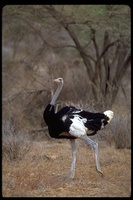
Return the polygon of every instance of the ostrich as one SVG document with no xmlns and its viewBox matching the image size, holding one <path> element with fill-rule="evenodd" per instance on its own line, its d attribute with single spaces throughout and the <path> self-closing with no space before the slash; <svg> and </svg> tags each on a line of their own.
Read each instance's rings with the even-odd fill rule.
<svg viewBox="0 0 133 200">
<path fill-rule="evenodd" d="M 56 100 L 60 93 L 62 89 L 64 83 L 63 78 L 58 78 L 54 80 L 54 82 L 59 84 L 55 92 L 51 101 L 47 106 L 45 109 L 43 114 L 44 120 L 48 127 L 49 133 L 49 134 L 52 138 L 61 139 L 65 138 L 70 140 L 71 147 L 72 151 L 72 160 L 70 174 L 70 178 L 74 178 L 75 173 L 76 153 L 77 151 L 76 146 L 75 139 L 79 138 L 84 140 L 94 149 L 95 157 L 96 168 L 97 172 L 103 175 L 103 174 L 100 167 L 98 155 L 98 143 L 94 141 L 87 136 L 91 136 L 94 135 L 98 132 L 97 131 L 103 128 L 110 122 L 114 115 L 113 111 L 108 110 L 102 113 L 94 113 L 75 108 L 74 106 L 66 106 L 57 112 L 55 112 L 55 107 L 54 107 Z"/>
</svg>

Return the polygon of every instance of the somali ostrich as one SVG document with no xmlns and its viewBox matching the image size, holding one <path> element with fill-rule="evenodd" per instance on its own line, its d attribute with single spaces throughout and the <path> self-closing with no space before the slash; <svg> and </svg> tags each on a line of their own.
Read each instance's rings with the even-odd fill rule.
<svg viewBox="0 0 133 200">
<path fill-rule="evenodd" d="M 76 153 L 76 146 L 75 139 L 78 138 L 85 140 L 94 150 L 95 155 L 96 169 L 101 175 L 103 175 L 102 171 L 101 171 L 99 162 L 98 153 L 98 143 L 94 141 L 88 137 L 96 134 L 98 130 L 105 127 L 111 120 L 112 119 L 114 114 L 112 111 L 108 110 L 102 113 L 94 113 L 75 108 L 74 106 L 66 106 L 57 112 L 55 112 L 55 107 L 54 107 L 56 100 L 60 93 L 64 83 L 62 78 L 58 78 L 53 81 L 59 84 L 55 92 L 51 101 L 47 106 L 44 111 L 43 118 L 44 116 L 44 120 L 48 127 L 49 133 L 49 135 L 53 138 L 61 139 L 65 138 L 66 139 L 70 139 L 71 146 L 72 150 L 72 160 L 70 174 L 70 178 L 74 178 L 75 173 Z"/>
</svg>

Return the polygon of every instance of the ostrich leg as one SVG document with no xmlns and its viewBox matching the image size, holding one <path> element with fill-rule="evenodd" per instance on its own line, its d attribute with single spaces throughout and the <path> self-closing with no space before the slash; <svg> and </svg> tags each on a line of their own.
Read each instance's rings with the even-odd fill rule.
<svg viewBox="0 0 133 200">
<path fill-rule="evenodd" d="M 98 153 L 98 143 L 97 143 L 88 137 L 87 135 L 84 135 L 80 137 L 85 140 L 86 140 L 88 144 L 89 144 L 93 147 L 95 155 L 96 169 L 103 177 L 103 174 L 100 168 L 99 160 Z"/>
<path fill-rule="evenodd" d="M 75 139 L 70 139 L 70 141 L 72 152 L 72 161 L 71 165 L 70 178 L 74 178 L 75 173 L 75 169 L 76 157 L 76 153 L 77 151 L 76 146 Z"/>
</svg>

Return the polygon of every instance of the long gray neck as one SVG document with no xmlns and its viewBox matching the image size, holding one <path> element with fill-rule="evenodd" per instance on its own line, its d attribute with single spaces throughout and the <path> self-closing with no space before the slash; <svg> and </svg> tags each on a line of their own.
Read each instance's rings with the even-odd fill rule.
<svg viewBox="0 0 133 200">
<path fill-rule="evenodd" d="M 55 105 L 55 103 L 62 89 L 64 81 L 63 83 L 63 79 L 62 78 L 58 86 L 58 87 L 55 92 L 53 97 L 50 103 L 51 105 Z"/>
</svg>

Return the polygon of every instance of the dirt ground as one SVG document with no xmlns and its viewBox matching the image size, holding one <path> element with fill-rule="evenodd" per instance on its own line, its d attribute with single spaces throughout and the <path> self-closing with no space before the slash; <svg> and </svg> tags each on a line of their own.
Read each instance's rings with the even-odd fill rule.
<svg viewBox="0 0 133 200">
<path fill-rule="evenodd" d="M 3 197 L 129 197 L 131 194 L 131 149 L 115 149 L 114 145 L 110 146 L 103 142 L 99 142 L 99 157 L 101 166 L 104 176 L 102 177 L 98 174 L 95 168 L 94 154 L 92 149 L 84 143 L 77 139 L 77 154 L 76 171 L 74 179 L 69 179 L 69 173 L 71 162 L 71 149 L 70 144 L 68 140 L 48 140 L 50 141 L 37 142 L 33 142 L 29 152 L 25 156 L 22 160 L 10 161 L 3 159 L 2 166 L 2 193 Z"/>
</svg>

